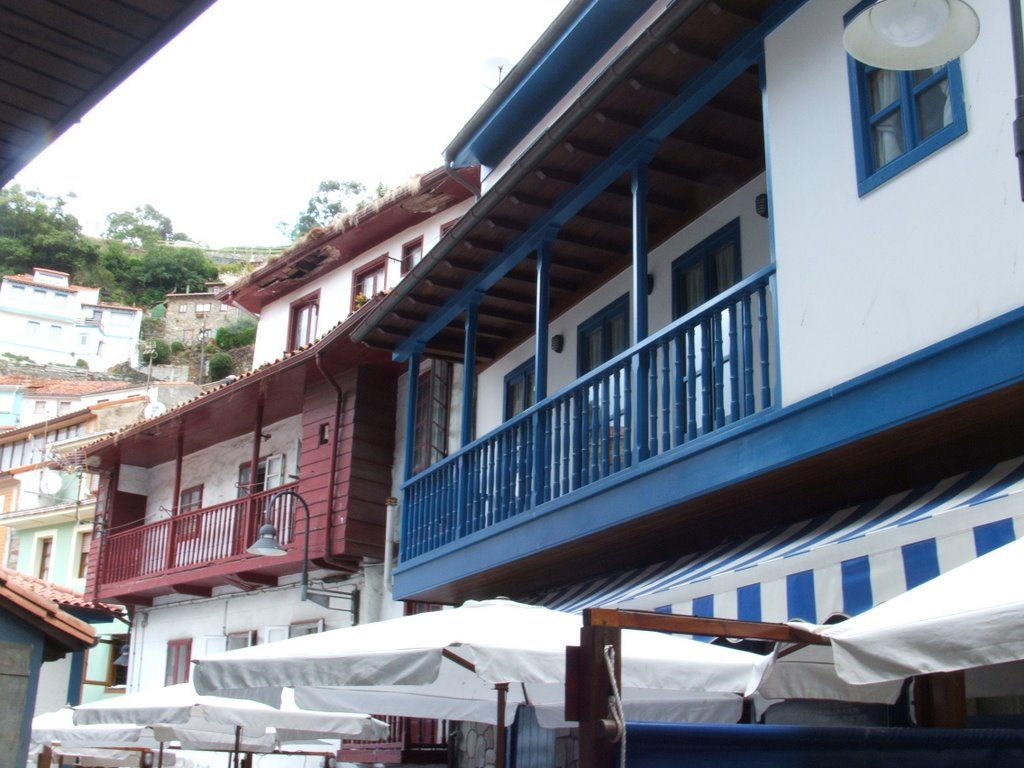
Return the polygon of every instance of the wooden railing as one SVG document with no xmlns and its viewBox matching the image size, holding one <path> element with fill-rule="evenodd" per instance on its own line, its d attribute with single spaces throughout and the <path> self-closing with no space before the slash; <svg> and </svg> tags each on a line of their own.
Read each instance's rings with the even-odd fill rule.
<svg viewBox="0 0 1024 768">
<path fill-rule="evenodd" d="M 404 486 L 401 557 L 404 562 L 569 494 L 770 407 L 774 396 L 771 369 L 773 326 L 769 321 L 768 288 L 774 274 L 773 265 L 757 273 L 489 433 L 410 480 Z"/>
<path fill-rule="evenodd" d="M 103 544 L 103 564 L 100 577 L 101 583 L 107 584 L 163 574 L 207 563 L 241 556 L 254 541 L 263 522 L 267 500 L 274 493 L 298 485 L 294 483 L 217 505 L 169 517 L 165 519 L 108 535 Z M 291 543 L 294 529 L 293 497 L 284 495 L 275 505 L 272 520 L 277 527 L 280 543 Z"/>
</svg>

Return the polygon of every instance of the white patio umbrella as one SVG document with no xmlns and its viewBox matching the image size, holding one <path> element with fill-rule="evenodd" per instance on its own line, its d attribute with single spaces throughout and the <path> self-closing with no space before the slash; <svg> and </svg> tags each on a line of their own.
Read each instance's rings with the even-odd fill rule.
<svg viewBox="0 0 1024 768">
<path fill-rule="evenodd" d="M 319 739 L 341 739 L 380 740 L 388 735 L 388 724 L 368 715 L 343 712 L 319 712 L 300 710 L 294 706 L 278 709 L 258 702 L 198 695 L 191 682 L 81 705 L 74 709 L 74 722 L 79 725 L 101 725 L 130 724 L 149 726 L 160 741 L 178 740 L 184 748 L 252 752 L 272 751 L 278 743 L 311 741 Z"/>
<path fill-rule="evenodd" d="M 562 724 L 566 646 L 579 644 L 582 621 L 580 616 L 500 599 L 467 603 L 460 608 L 425 613 L 245 648 L 194 660 L 193 680 L 199 691 L 275 702 L 284 687 L 294 687 L 296 704 L 310 708 L 352 707 L 381 714 L 465 720 L 494 724 L 500 720 L 495 685 L 509 684 L 502 720 L 510 723 L 517 705 L 524 702 L 536 705 L 541 723 L 550 727 Z M 737 721 L 744 693 L 757 685 L 766 661 L 757 655 L 663 634 L 625 630 L 622 639 L 622 681 L 626 718 L 675 719 L 709 722 Z"/>
<path fill-rule="evenodd" d="M 831 640 L 835 667 L 840 677 L 856 685 L 896 680 L 920 674 L 969 669 L 1024 659 L 1024 538 L 1005 545 L 841 623 L 819 628 L 819 632 Z"/>
<path fill-rule="evenodd" d="M 135 725 L 74 725 L 72 708 L 64 707 L 56 712 L 39 714 L 33 718 L 32 725 L 30 754 L 36 755 L 45 747 L 50 747 L 54 754 L 75 765 L 130 766 L 138 767 L 141 762 L 141 750 L 159 751 L 163 746 L 150 729 Z M 164 755 L 161 760 L 164 768 L 175 764 L 172 756 Z"/>
</svg>

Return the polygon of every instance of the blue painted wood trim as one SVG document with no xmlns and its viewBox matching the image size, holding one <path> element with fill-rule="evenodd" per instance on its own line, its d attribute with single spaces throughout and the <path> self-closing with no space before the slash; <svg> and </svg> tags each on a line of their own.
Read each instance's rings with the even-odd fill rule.
<svg viewBox="0 0 1024 768">
<path fill-rule="evenodd" d="M 512 241 L 504 252 L 494 257 L 456 294 L 437 310 L 394 350 L 393 356 L 396 361 L 406 360 L 416 346 L 422 346 L 457 317 L 473 292 L 491 288 L 535 248 L 545 232 L 553 227 L 560 228 L 649 151 L 650 141 L 662 141 L 762 56 L 764 38 L 808 0 L 780 0 L 766 11 L 760 24 L 741 35 L 722 51 L 719 59 L 691 79 L 677 96 L 656 112 L 646 124 L 620 143 L 608 156 L 587 172 L 578 185 L 568 190 L 520 236 Z"/>
<path fill-rule="evenodd" d="M 418 349 L 409 358 L 408 365 L 407 398 L 405 428 L 405 441 L 403 477 L 407 480 L 411 477 L 414 458 L 415 442 L 415 427 L 417 392 L 421 354 Z"/>
<path fill-rule="evenodd" d="M 786 408 L 776 408 L 715 432 L 675 452 L 654 457 L 645 464 L 598 481 L 571 495 L 547 504 L 532 513 L 400 565 L 395 572 L 394 593 L 398 600 L 537 553 L 539 549 L 554 549 L 600 531 L 641 518 L 668 507 L 790 465 L 823 452 L 847 445 L 1006 387 L 1024 383 L 1024 308 L 1020 308 Z"/>
<path fill-rule="evenodd" d="M 550 297 L 549 273 L 552 259 L 551 240 L 545 237 L 540 243 L 537 250 L 535 326 L 535 385 L 534 403 L 542 402 L 547 396 L 549 331 Z"/>
<path fill-rule="evenodd" d="M 464 325 L 463 384 L 464 391 L 461 406 L 461 412 L 460 447 L 468 444 L 473 438 L 473 405 L 475 401 L 474 391 L 476 384 L 475 360 L 478 325 L 478 308 L 482 297 L 478 296 L 476 301 L 472 302 L 466 309 Z"/>
</svg>

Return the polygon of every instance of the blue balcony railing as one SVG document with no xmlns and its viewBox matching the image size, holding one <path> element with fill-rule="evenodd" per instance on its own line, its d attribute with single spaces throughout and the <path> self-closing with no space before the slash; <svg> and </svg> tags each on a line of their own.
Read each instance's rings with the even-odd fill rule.
<svg viewBox="0 0 1024 768">
<path fill-rule="evenodd" d="M 770 407 L 773 401 L 771 365 L 774 345 L 768 293 L 774 270 L 773 265 L 757 273 L 539 403 L 405 483 L 400 559 L 404 562 L 570 494 Z"/>
</svg>

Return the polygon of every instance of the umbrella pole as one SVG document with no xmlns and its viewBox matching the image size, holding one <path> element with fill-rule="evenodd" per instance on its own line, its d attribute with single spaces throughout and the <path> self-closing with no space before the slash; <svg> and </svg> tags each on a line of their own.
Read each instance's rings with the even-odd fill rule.
<svg viewBox="0 0 1024 768">
<path fill-rule="evenodd" d="M 505 713 L 508 689 L 509 687 L 508 683 L 499 683 L 494 686 L 498 693 L 497 700 L 497 718 L 495 742 L 495 768 L 505 768 L 506 762 L 506 732 Z"/>
<path fill-rule="evenodd" d="M 158 768 L 163 768 L 164 762 L 164 742 L 160 740 L 159 744 L 158 757 Z"/>
<path fill-rule="evenodd" d="M 241 733 L 242 727 L 238 725 L 235 730 L 235 741 L 233 757 L 234 768 L 239 768 L 240 745 L 241 739 Z"/>
</svg>

